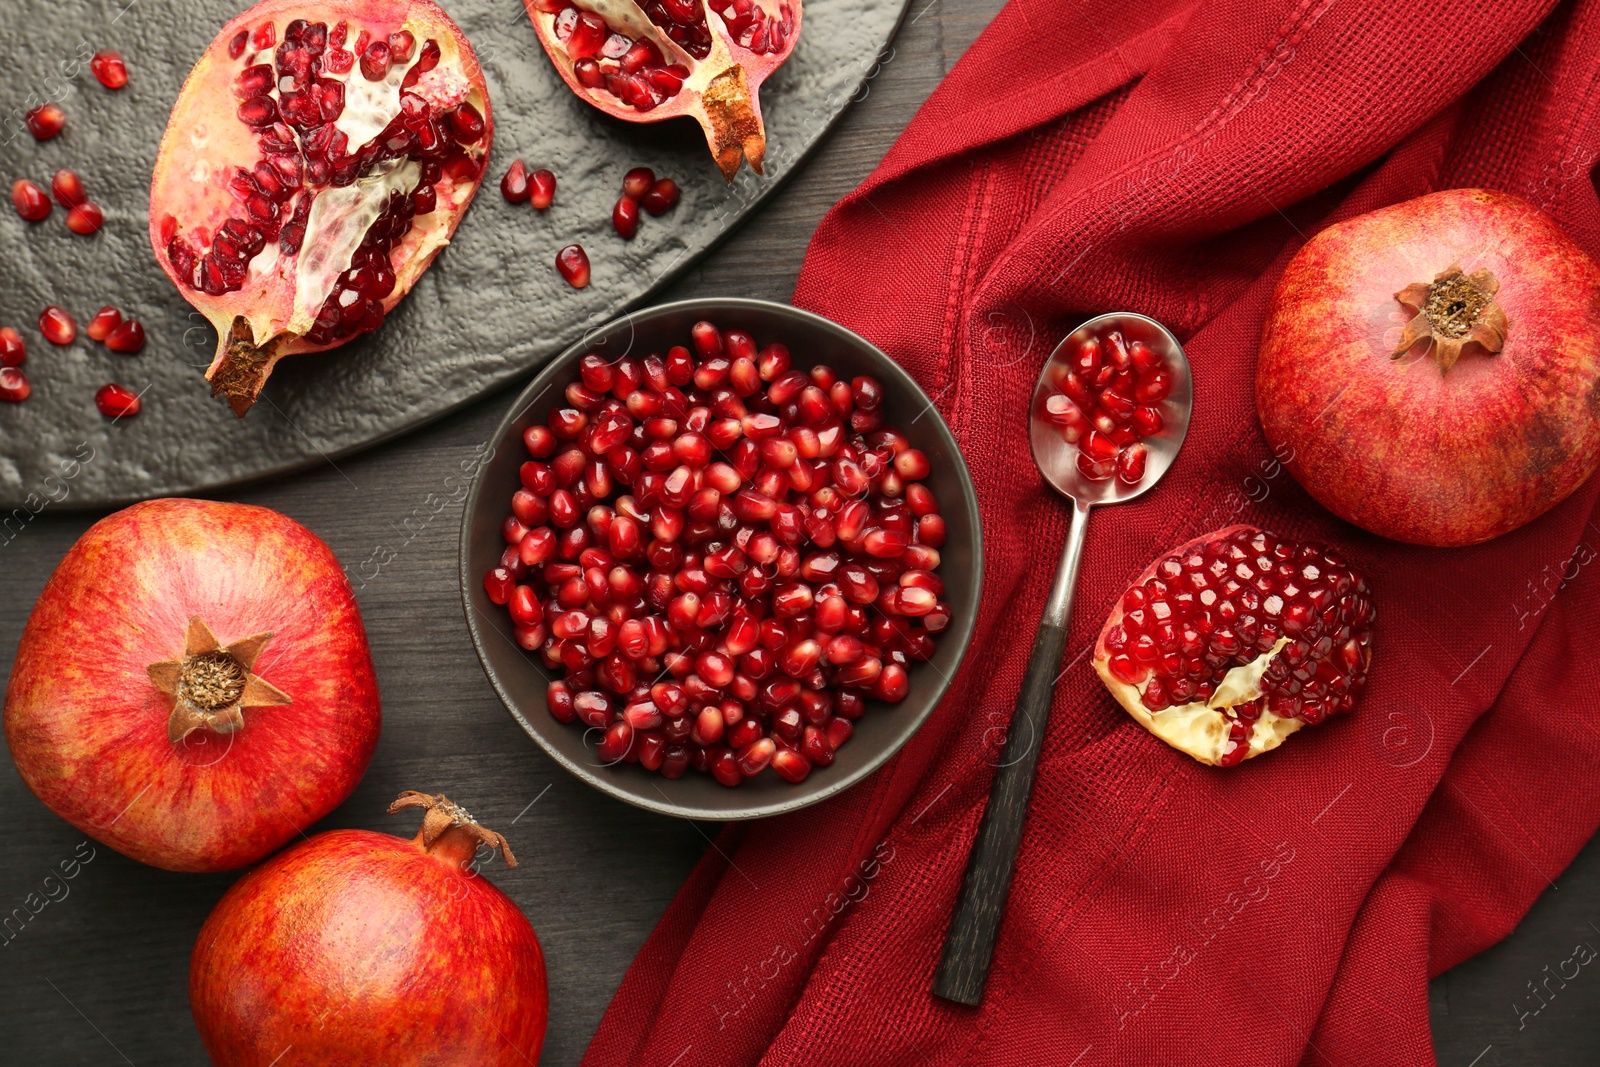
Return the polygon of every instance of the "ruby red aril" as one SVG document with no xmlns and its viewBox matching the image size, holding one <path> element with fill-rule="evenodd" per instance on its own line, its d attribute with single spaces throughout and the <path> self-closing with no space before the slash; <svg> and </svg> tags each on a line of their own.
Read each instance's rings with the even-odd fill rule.
<svg viewBox="0 0 1600 1067">
<path fill-rule="evenodd" d="M 108 305 L 101 308 L 85 327 L 85 333 L 90 339 L 103 342 L 111 332 L 122 323 L 122 316 L 119 310 L 113 306 Z"/>
<path fill-rule="evenodd" d="M 537 210 L 543 211 L 551 206 L 556 190 L 556 176 L 548 169 L 540 169 L 533 172 L 528 178 L 528 197 L 530 205 Z"/>
<path fill-rule="evenodd" d="M 31 392 L 31 386 L 27 377 L 20 367 L 13 365 L 0 366 L 0 400 L 11 402 L 20 402 L 27 399 Z"/>
<path fill-rule="evenodd" d="M 655 185 L 656 177 L 652 169 L 647 167 L 635 167 L 625 173 L 622 183 L 622 194 L 638 201 Z"/>
<path fill-rule="evenodd" d="M 1127 341 L 1119 330 L 1109 330 L 1087 337 L 1051 367 L 1051 381 L 1055 390 L 1042 399 L 1042 416 L 1058 429 L 1066 443 L 1078 446 L 1077 469 L 1090 481 L 1107 481 L 1115 477 L 1128 485 L 1137 485 L 1144 479 L 1149 449 L 1138 442 L 1161 432 L 1166 422 L 1161 409 L 1173 387 L 1172 372 L 1149 346 L 1138 340 Z"/>
<path fill-rule="evenodd" d="M 589 283 L 591 274 L 588 256 L 580 245 L 574 244 L 565 247 L 559 251 L 556 257 L 556 268 L 563 278 L 574 288 L 585 288 Z"/>
<path fill-rule="evenodd" d="M 1352 709 L 1370 668 L 1375 610 L 1368 580 L 1327 546 L 1292 542 L 1251 526 L 1233 526 L 1197 538 L 1158 559 L 1123 594 L 1101 632 L 1094 656 L 1095 669 L 1122 705 L 1151 732 L 1203 762 L 1229 766 L 1277 746 L 1290 732 Z"/>
<path fill-rule="evenodd" d="M 0 366 L 11 367 L 19 366 L 26 360 L 26 345 L 20 333 L 12 327 L 0 327 Z"/>
<path fill-rule="evenodd" d="M 642 208 L 653 216 L 660 216 L 675 206 L 681 196 L 678 185 L 670 178 L 660 178 L 639 198 Z"/>
<path fill-rule="evenodd" d="M 614 228 L 619 235 L 625 239 L 631 239 L 636 235 L 639 222 L 639 206 L 638 201 L 624 194 L 617 201 L 613 209 L 612 220 Z"/>
<path fill-rule="evenodd" d="M 688 345 L 612 362 L 592 353 L 578 362 L 579 378 L 541 424 L 523 432 L 528 451 L 502 532 L 508 550 L 483 578 L 489 601 L 507 606 L 518 642 L 559 675 L 547 689 L 551 716 L 592 730 L 602 762 L 631 762 L 673 778 L 695 769 L 731 787 L 768 769 L 794 783 L 831 761 L 870 699 L 896 703 L 909 693 L 911 663 L 929 658 L 951 617 L 937 570 L 945 532 L 937 501 L 923 481 L 932 464 L 902 433 L 882 426 L 883 386 L 870 377 L 841 380 L 826 366 L 796 372 L 781 344 L 761 349 L 749 334 L 702 321 L 689 330 Z M 844 387 L 814 409 L 800 403 L 804 390 L 819 381 Z M 867 430 L 851 428 L 861 413 L 874 416 Z"/>
<path fill-rule="evenodd" d="M 58 345 L 66 345 L 75 340 L 77 332 L 76 322 L 66 310 L 56 305 L 47 305 L 40 314 L 38 325 L 40 332 L 51 342 Z"/>
<path fill-rule="evenodd" d="M 72 207 L 68 212 L 65 223 L 69 229 L 81 235 L 91 235 L 99 230 L 103 224 L 103 214 L 100 208 L 91 202 L 85 202 Z"/>
<path fill-rule="evenodd" d="M 74 171 L 67 169 L 59 169 L 53 177 L 51 188 L 56 201 L 62 206 L 69 209 L 87 201 L 87 192 L 79 176 Z"/>
<path fill-rule="evenodd" d="M 59 105 L 51 103 L 39 106 L 27 112 L 24 117 L 25 124 L 34 138 L 40 141 L 48 140 L 59 134 L 65 123 L 65 114 Z"/>
<path fill-rule="evenodd" d="M 102 50 L 95 53 L 90 62 L 90 68 L 95 77 L 108 89 L 117 90 L 125 86 L 128 80 L 128 75 L 124 58 L 119 52 L 112 50 Z"/>
<path fill-rule="evenodd" d="M 504 199 L 512 203 L 526 202 L 529 196 L 528 177 L 525 165 L 521 160 L 513 160 L 501 180 L 500 186 Z"/>
<path fill-rule="evenodd" d="M 20 217 L 27 221 L 38 221 L 44 219 L 51 213 L 52 207 L 50 200 L 42 188 L 33 182 L 26 179 L 19 179 L 14 182 L 11 193 L 13 204 Z"/>
<path fill-rule="evenodd" d="M 118 418 L 137 415 L 142 407 L 141 398 L 126 387 L 113 383 L 108 383 L 100 388 L 95 395 L 95 404 L 100 413 L 109 418 Z"/>
<path fill-rule="evenodd" d="M 145 331 L 139 320 L 129 319 L 110 331 L 105 340 L 106 347 L 118 353 L 127 354 L 137 353 L 143 348 L 145 341 Z"/>
</svg>

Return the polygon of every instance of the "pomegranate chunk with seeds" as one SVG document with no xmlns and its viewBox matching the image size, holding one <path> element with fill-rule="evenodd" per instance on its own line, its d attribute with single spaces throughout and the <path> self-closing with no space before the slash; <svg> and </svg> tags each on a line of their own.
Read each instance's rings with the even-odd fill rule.
<svg viewBox="0 0 1600 1067">
<path fill-rule="evenodd" d="M 508 607 L 515 640 L 561 677 L 548 685 L 551 716 L 593 731 L 603 762 L 632 762 L 674 778 L 692 768 L 732 787 L 767 770 L 792 783 L 831 763 L 871 698 L 893 704 L 909 694 L 911 664 L 930 658 L 951 617 L 936 570 L 945 533 L 934 495 L 921 480 L 931 466 L 901 432 L 881 427 L 882 385 L 868 377 L 841 380 L 826 366 L 795 372 L 781 344 L 758 350 L 750 335 L 701 321 L 665 357 L 583 358 L 565 401 L 522 435 L 528 451 L 502 532 L 510 547 L 483 577 L 488 600 Z M 824 409 L 803 413 L 793 377 L 839 384 Z M 862 405 L 879 419 L 869 431 L 850 428 Z M 733 364 L 743 361 L 753 377 L 732 389 Z"/>
<path fill-rule="evenodd" d="M 1201 762 L 1227 767 L 1275 748 L 1294 731 L 1352 709 L 1370 668 L 1375 608 L 1367 579 L 1327 546 L 1295 543 L 1251 526 L 1232 526 L 1195 539 L 1154 562 L 1122 596 L 1102 630 L 1094 654 L 1094 666 L 1107 687 L 1130 714 L 1155 735 Z"/>
<path fill-rule="evenodd" d="M 1139 485 L 1145 475 L 1149 448 L 1139 442 L 1160 433 L 1170 419 L 1164 408 L 1174 383 L 1171 370 L 1151 348 L 1139 340 L 1127 341 L 1118 330 L 1107 330 L 1088 337 L 1071 350 L 1053 358 L 1051 382 L 1055 390 L 1042 398 L 1042 415 L 1059 430 L 1065 441 L 1078 447 L 1077 468 L 1090 481 L 1109 481 L 1114 477 L 1128 485 Z"/>
<path fill-rule="evenodd" d="M 331 349 L 378 328 L 447 242 L 480 184 L 493 135 L 483 73 L 468 43 L 450 18 L 430 0 L 356 9 L 265 0 L 223 28 L 192 72 L 168 122 L 152 182 L 149 231 L 158 261 L 180 290 L 217 328 L 220 343 L 206 379 L 240 416 L 250 408 L 279 358 Z M 208 131 L 202 143 L 193 141 L 196 129 Z"/>
</svg>

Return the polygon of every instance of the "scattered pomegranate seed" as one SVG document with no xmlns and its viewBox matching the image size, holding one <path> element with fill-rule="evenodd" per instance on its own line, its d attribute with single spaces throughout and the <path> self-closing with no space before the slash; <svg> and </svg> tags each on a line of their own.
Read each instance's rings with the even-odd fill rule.
<svg viewBox="0 0 1600 1067">
<path fill-rule="evenodd" d="M 39 221 L 48 216 L 52 209 L 51 201 L 42 188 L 27 179 L 18 179 L 12 186 L 12 200 L 18 214 L 26 221 Z"/>
<path fill-rule="evenodd" d="M 112 50 L 103 50 L 96 53 L 90 61 L 90 67 L 95 76 L 106 88 L 114 90 L 120 89 L 127 84 L 128 76 L 124 59 L 120 53 Z"/>
<path fill-rule="evenodd" d="M 656 178 L 652 169 L 647 167 L 636 167 L 629 170 L 625 175 L 622 182 L 622 190 L 624 195 L 636 200 L 640 199 L 656 184 Z"/>
<path fill-rule="evenodd" d="M 139 352 L 145 344 L 145 332 L 141 323 L 134 319 L 129 319 L 112 330 L 105 339 L 105 344 L 110 350 L 124 354 L 131 354 Z"/>
<path fill-rule="evenodd" d="M 544 169 L 536 171 L 531 175 L 529 185 L 529 199 L 531 206 L 538 210 L 543 211 L 551 206 L 556 189 L 556 178 L 552 171 Z"/>
<path fill-rule="evenodd" d="M 639 222 L 639 202 L 635 199 L 625 194 L 619 198 L 614 206 L 612 218 L 614 228 L 619 235 L 625 239 L 631 239 L 636 235 Z"/>
<path fill-rule="evenodd" d="M 99 230 L 103 224 L 103 214 L 98 206 L 90 202 L 85 202 L 71 208 L 67 215 L 66 224 L 69 229 L 81 235 L 91 235 Z"/>
<path fill-rule="evenodd" d="M 660 216 L 676 205 L 680 196 L 680 189 L 671 178 L 662 178 L 654 183 L 649 190 L 640 197 L 641 206 L 653 216 Z"/>
<path fill-rule="evenodd" d="M 574 244 L 565 247 L 558 252 L 556 259 L 556 267 L 564 279 L 575 288 L 584 288 L 590 283 L 590 264 L 586 253 L 580 245 Z"/>
<path fill-rule="evenodd" d="M 67 345 L 75 341 L 77 330 L 76 322 L 68 312 L 56 305 L 47 305 L 41 313 L 38 322 L 38 327 L 46 339 L 57 345 Z"/>
<path fill-rule="evenodd" d="M 85 327 L 85 333 L 92 340 L 104 342 L 110 333 L 122 323 L 122 316 L 119 310 L 113 306 L 106 305 L 100 309 Z"/>
<path fill-rule="evenodd" d="M 11 402 L 20 402 L 27 399 L 31 392 L 31 386 L 26 375 L 18 366 L 0 366 L 0 400 Z"/>
<path fill-rule="evenodd" d="M 48 140 L 59 134 L 65 123 L 65 112 L 57 105 L 52 103 L 42 105 L 27 112 L 25 116 L 25 122 L 34 139 L 41 141 Z"/>
<path fill-rule="evenodd" d="M 13 327 L 0 327 L 0 366 L 10 367 L 19 366 L 26 360 L 26 348 L 23 338 Z"/>
<path fill-rule="evenodd" d="M 56 172 L 52 180 L 51 190 L 56 200 L 61 206 L 69 209 L 87 201 L 87 193 L 81 179 L 73 170 L 61 169 Z"/>
<path fill-rule="evenodd" d="M 529 197 L 529 188 L 527 172 L 524 163 L 520 160 L 513 160 L 500 184 L 502 193 L 507 202 L 518 203 L 527 201 Z"/>
<path fill-rule="evenodd" d="M 139 414 L 142 406 L 140 397 L 121 385 L 109 383 L 100 388 L 95 395 L 95 404 L 102 415 L 112 419 Z"/>
<path fill-rule="evenodd" d="M 944 529 L 932 491 L 898 472 L 931 467 L 901 432 L 881 427 L 882 385 L 868 376 L 843 381 L 825 367 L 793 372 L 785 347 L 759 348 L 745 332 L 699 321 L 689 332 L 695 349 L 674 345 L 665 355 L 609 361 L 589 353 L 560 405 L 523 434 L 529 452 L 501 532 L 508 548 L 483 578 L 487 597 L 508 609 L 516 642 L 562 675 L 547 688 L 551 717 L 599 732 L 598 755 L 605 763 L 632 762 L 674 778 L 693 768 L 731 787 L 768 769 L 792 783 L 831 763 L 871 698 L 894 703 L 909 694 L 909 664 L 929 658 L 952 615 L 936 573 Z M 817 380 L 841 386 L 809 420 L 793 397 Z M 749 367 L 755 378 L 736 392 L 735 362 Z M 873 415 L 868 431 L 848 428 L 857 414 Z"/>
</svg>

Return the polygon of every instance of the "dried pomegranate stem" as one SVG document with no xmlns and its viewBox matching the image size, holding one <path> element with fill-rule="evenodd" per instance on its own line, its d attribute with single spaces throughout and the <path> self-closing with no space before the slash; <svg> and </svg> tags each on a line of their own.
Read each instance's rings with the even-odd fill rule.
<svg viewBox="0 0 1600 1067">
<path fill-rule="evenodd" d="M 479 846 L 484 845 L 500 850 L 508 867 L 516 867 L 517 863 L 506 839 L 501 835 L 484 827 L 464 809 L 441 794 L 431 795 L 415 791 L 404 791 L 388 808 L 390 815 L 410 807 L 422 807 L 425 811 L 422 827 L 414 841 L 430 854 L 455 865 L 464 866 L 472 861 Z"/>
<path fill-rule="evenodd" d="M 1415 283 L 1396 293 L 1395 297 L 1412 315 L 1391 358 L 1398 359 L 1424 341 L 1431 347 L 1442 374 L 1455 364 L 1468 344 L 1477 343 L 1490 353 L 1501 352 L 1508 325 L 1504 312 L 1494 298 L 1500 284 L 1486 267 L 1467 276 L 1457 263 L 1445 270 L 1430 283 Z"/>
<path fill-rule="evenodd" d="M 183 654 L 179 659 L 152 664 L 147 669 L 152 683 L 159 691 L 174 696 L 174 706 L 168 721 L 169 738 L 174 744 L 182 742 L 189 734 L 203 727 L 222 734 L 230 734 L 244 726 L 243 709 L 248 707 L 288 705 L 292 698 L 251 671 L 272 632 L 267 630 L 223 647 L 202 618 L 197 615 L 189 620 Z"/>
</svg>

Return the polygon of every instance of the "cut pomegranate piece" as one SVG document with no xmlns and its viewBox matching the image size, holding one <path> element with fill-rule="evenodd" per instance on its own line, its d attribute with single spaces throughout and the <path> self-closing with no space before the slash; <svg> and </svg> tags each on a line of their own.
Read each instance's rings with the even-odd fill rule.
<svg viewBox="0 0 1600 1067">
<path fill-rule="evenodd" d="M 615 117 L 634 122 L 651 122 L 688 115 L 701 125 L 720 170 L 731 184 L 743 160 L 761 174 L 766 146 L 758 96 L 759 86 L 790 55 L 801 28 L 801 0 L 644 0 L 643 4 L 628 0 L 584 0 L 576 6 L 569 0 L 525 0 L 527 12 L 550 59 L 573 92 Z"/>
<path fill-rule="evenodd" d="M 25 373 L 18 366 L 0 366 L 0 400 L 11 402 L 20 402 L 27 399 L 31 392 L 31 386 Z"/>
<path fill-rule="evenodd" d="M 524 163 L 520 160 L 513 160 L 501 180 L 500 187 L 504 199 L 512 203 L 526 202 L 529 197 L 528 175 Z"/>
<path fill-rule="evenodd" d="M 115 419 L 139 414 L 142 406 L 140 397 L 123 386 L 113 383 L 108 383 L 100 388 L 95 395 L 95 405 L 103 416 Z"/>
<path fill-rule="evenodd" d="M 95 53 L 90 62 L 90 68 L 96 78 L 108 89 L 117 90 L 125 86 L 128 80 L 128 75 L 124 58 L 120 53 L 112 50 L 102 50 Z"/>
<path fill-rule="evenodd" d="M 99 230 L 103 224 L 103 214 L 100 208 L 91 202 L 84 202 L 69 209 L 66 219 L 66 224 L 69 229 L 81 235 L 91 235 Z"/>
<path fill-rule="evenodd" d="M 694 349 L 676 345 L 660 356 L 609 361 L 592 352 L 581 360 L 565 401 L 522 435 L 531 459 L 523 464 L 501 533 L 509 547 L 483 578 L 486 596 L 509 611 L 516 642 L 562 676 L 547 687 L 551 716 L 595 731 L 603 763 L 634 762 L 673 778 L 693 767 L 732 788 L 768 769 L 792 783 L 831 763 L 869 697 L 893 703 L 909 695 L 911 662 L 928 659 L 951 620 L 937 569 L 944 530 L 935 497 L 922 481 L 932 464 L 900 431 L 876 428 L 866 437 L 845 428 L 856 413 L 881 414 L 883 386 L 868 376 L 842 381 L 826 366 L 796 372 L 782 344 L 760 349 L 747 333 L 700 321 L 688 331 Z M 794 397 L 818 380 L 833 391 L 809 417 Z M 747 375 L 755 382 L 741 394 L 727 388 Z"/>
<path fill-rule="evenodd" d="M 56 305 L 47 305 L 41 313 L 38 322 L 38 327 L 46 339 L 57 345 L 68 345 L 76 338 L 77 328 L 76 322 L 66 310 Z"/>
<path fill-rule="evenodd" d="M 528 197 L 530 204 L 534 209 L 542 211 L 551 206 L 556 189 L 556 177 L 551 171 L 544 169 L 533 171 L 529 178 Z"/>
<path fill-rule="evenodd" d="M 27 112 L 24 117 L 25 124 L 34 138 L 40 141 L 51 139 L 60 133 L 65 123 L 65 113 L 58 105 L 51 103 L 39 106 Z"/>
<path fill-rule="evenodd" d="M 75 172 L 68 169 L 62 169 L 57 171 L 53 177 L 51 187 L 55 199 L 61 206 L 69 209 L 86 202 L 88 198 L 86 190 L 80 178 Z"/>
<path fill-rule="evenodd" d="M 655 182 L 641 198 L 641 206 L 653 216 L 660 216 L 675 206 L 680 197 L 680 189 L 671 178 L 662 178 Z"/>
<path fill-rule="evenodd" d="M 636 235 L 639 222 L 639 202 L 625 194 L 617 200 L 613 210 L 612 219 L 614 228 L 619 235 L 625 239 L 631 239 Z"/>
<path fill-rule="evenodd" d="M 1368 581 L 1326 546 L 1290 542 L 1251 526 L 1233 526 L 1196 538 L 1154 562 L 1122 596 L 1102 630 L 1095 648 L 1094 666 L 1108 688 L 1136 720 L 1172 746 L 1205 763 L 1228 766 L 1273 749 L 1296 730 L 1352 708 L 1370 669 L 1374 607 Z"/>
<path fill-rule="evenodd" d="M 567 282 L 575 288 L 585 288 L 589 283 L 591 275 L 589 260 L 585 251 L 580 245 L 574 244 L 565 247 L 558 252 L 556 259 L 557 270 Z"/>
<path fill-rule="evenodd" d="M 189 77 L 169 120 L 152 181 L 149 234 L 159 262 L 183 294 L 217 327 L 220 344 L 206 377 L 239 416 L 250 408 L 279 358 L 331 349 L 379 326 L 447 242 L 480 184 L 492 137 L 490 109 L 478 61 L 456 25 L 430 0 L 366 8 L 353 20 L 350 9 L 265 0 L 225 26 Z M 409 37 L 413 46 L 403 60 L 395 52 Z M 197 129 L 208 131 L 202 146 L 191 140 Z"/>
<path fill-rule="evenodd" d="M 103 342 L 112 331 L 122 324 L 122 316 L 119 310 L 113 306 L 108 305 L 101 308 L 85 327 L 85 333 L 92 340 Z"/>
<path fill-rule="evenodd" d="M 10 327 L 0 327 L 0 366 L 12 367 L 21 365 L 25 361 L 26 355 L 26 348 L 24 340 L 18 331 Z"/>
<path fill-rule="evenodd" d="M 140 321 L 129 319 L 110 331 L 105 340 L 106 347 L 118 353 L 131 354 L 139 352 L 145 344 L 145 332 Z"/>
<path fill-rule="evenodd" d="M 26 179 L 18 179 L 12 186 L 12 198 L 14 206 L 19 216 L 28 221 L 39 221 L 51 214 L 52 206 L 49 198 L 38 185 Z"/>
</svg>

